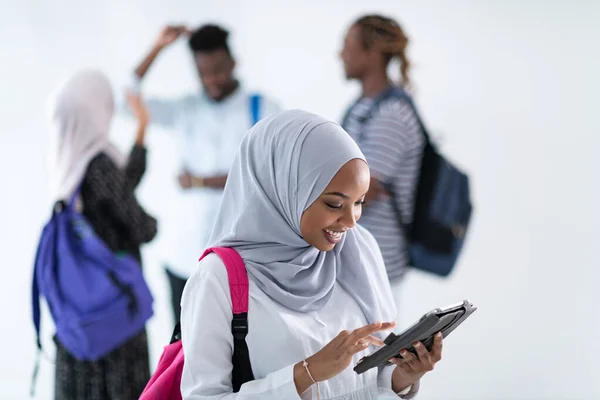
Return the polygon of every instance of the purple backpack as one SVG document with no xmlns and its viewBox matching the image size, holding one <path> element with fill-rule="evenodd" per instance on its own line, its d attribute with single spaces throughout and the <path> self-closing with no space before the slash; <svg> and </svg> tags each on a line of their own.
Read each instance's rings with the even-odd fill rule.
<svg viewBox="0 0 600 400">
<path fill-rule="evenodd" d="M 40 336 L 40 295 L 45 297 L 55 325 L 57 338 L 76 359 L 95 361 L 112 351 L 143 330 L 146 322 L 153 314 L 153 298 L 143 276 L 141 267 L 135 257 L 125 254 L 115 254 L 95 233 L 87 219 L 75 209 L 74 203 L 79 193 L 78 189 L 68 204 L 62 201 L 56 203 L 51 219 L 44 227 L 37 250 L 32 286 L 33 318 L 37 336 L 38 354 L 41 349 Z"/>
</svg>

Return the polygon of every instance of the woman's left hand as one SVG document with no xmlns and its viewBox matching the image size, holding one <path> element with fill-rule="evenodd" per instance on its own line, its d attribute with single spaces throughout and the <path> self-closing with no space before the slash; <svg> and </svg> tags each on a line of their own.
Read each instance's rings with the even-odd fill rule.
<svg viewBox="0 0 600 400">
<path fill-rule="evenodd" d="M 434 369 L 435 364 L 441 360 L 442 354 L 442 343 L 443 341 L 441 333 L 435 335 L 431 351 L 428 351 L 426 347 L 420 342 L 414 344 L 417 355 L 416 356 L 404 349 L 400 354 L 403 358 L 393 358 L 389 360 L 397 366 L 392 375 L 392 388 L 397 393 L 403 390 L 419 381 L 423 375 Z"/>
</svg>

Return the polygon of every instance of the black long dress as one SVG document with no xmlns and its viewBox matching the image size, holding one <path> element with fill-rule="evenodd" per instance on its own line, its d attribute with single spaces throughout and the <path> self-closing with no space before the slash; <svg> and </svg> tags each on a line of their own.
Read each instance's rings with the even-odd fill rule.
<svg viewBox="0 0 600 400">
<path fill-rule="evenodd" d="M 156 234 L 157 226 L 156 220 L 145 212 L 135 198 L 134 191 L 146 170 L 146 149 L 139 146 L 133 146 L 126 169 L 119 169 L 107 155 L 102 153 L 95 157 L 88 166 L 81 188 L 81 195 L 84 207 L 83 213 L 88 219 L 96 232 L 114 252 L 127 252 L 135 256 L 141 263 L 140 245 L 153 239 Z M 93 362 L 76 360 L 55 337 L 57 347 L 55 381 L 55 399 L 60 400 L 133 400 L 138 398 L 150 377 L 147 337 L 144 329 L 119 348 L 106 355 L 103 359 Z"/>
</svg>

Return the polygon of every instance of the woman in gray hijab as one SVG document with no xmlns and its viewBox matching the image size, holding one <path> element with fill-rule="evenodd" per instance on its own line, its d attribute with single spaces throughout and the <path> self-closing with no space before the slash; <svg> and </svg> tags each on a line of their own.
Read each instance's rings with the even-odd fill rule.
<svg viewBox="0 0 600 400">
<path fill-rule="evenodd" d="M 394 365 L 357 375 L 352 367 L 369 351 L 369 347 L 383 345 L 378 335 L 384 335 L 394 327 L 396 312 L 381 253 L 372 235 L 357 224 L 370 180 L 369 169 L 357 145 L 339 125 L 312 114 L 298 110 L 282 112 L 264 119 L 246 134 L 230 172 L 211 239 L 212 247 L 231 247 L 238 251 L 245 263 L 249 278 L 248 334 L 246 338 L 254 380 L 243 384 L 238 393 L 233 393 L 231 380 L 233 341 L 231 332 L 232 304 L 226 269 L 220 258 L 212 253 L 203 259 L 188 282 L 183 294 L 181 322 L 185 361 L 181 386 L 183 399 L 374 399 L 383 393 L 410 399 L 417 392 L 419 379 L 441 358 L 442 339 L 437 337 L 431 353 L 420 345 L 418 357 L 408 353 Z"/>
</svg>

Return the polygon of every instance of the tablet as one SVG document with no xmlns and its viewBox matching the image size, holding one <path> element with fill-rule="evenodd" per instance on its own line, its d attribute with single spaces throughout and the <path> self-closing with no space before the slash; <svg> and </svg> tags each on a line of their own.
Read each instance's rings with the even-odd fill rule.
<svg viewBox="0 0 600 400">
<path fill-rule="evenodd" d="M 405 349 L 416 355 L 416 351 L 412 345 L 412 343 L 419 341 L 423 343 L 429 351 L 433 344 L 433 336 L 440 331 L 445 339 L 452 331 L 469 317 L 477 308 L 467 300 L 461 303 L 442 308 L 435 309 L 425 314 L 420 320 L 399 335 L 392 333 L 383 341 L 386 344 L 370 355 L 362 358 L 353 369 L 356 373 L 361 374 L 375 367 L 382 366 L 386 364 L 392 357 L 398 357 L 401 350 Z"/>
</svg>

